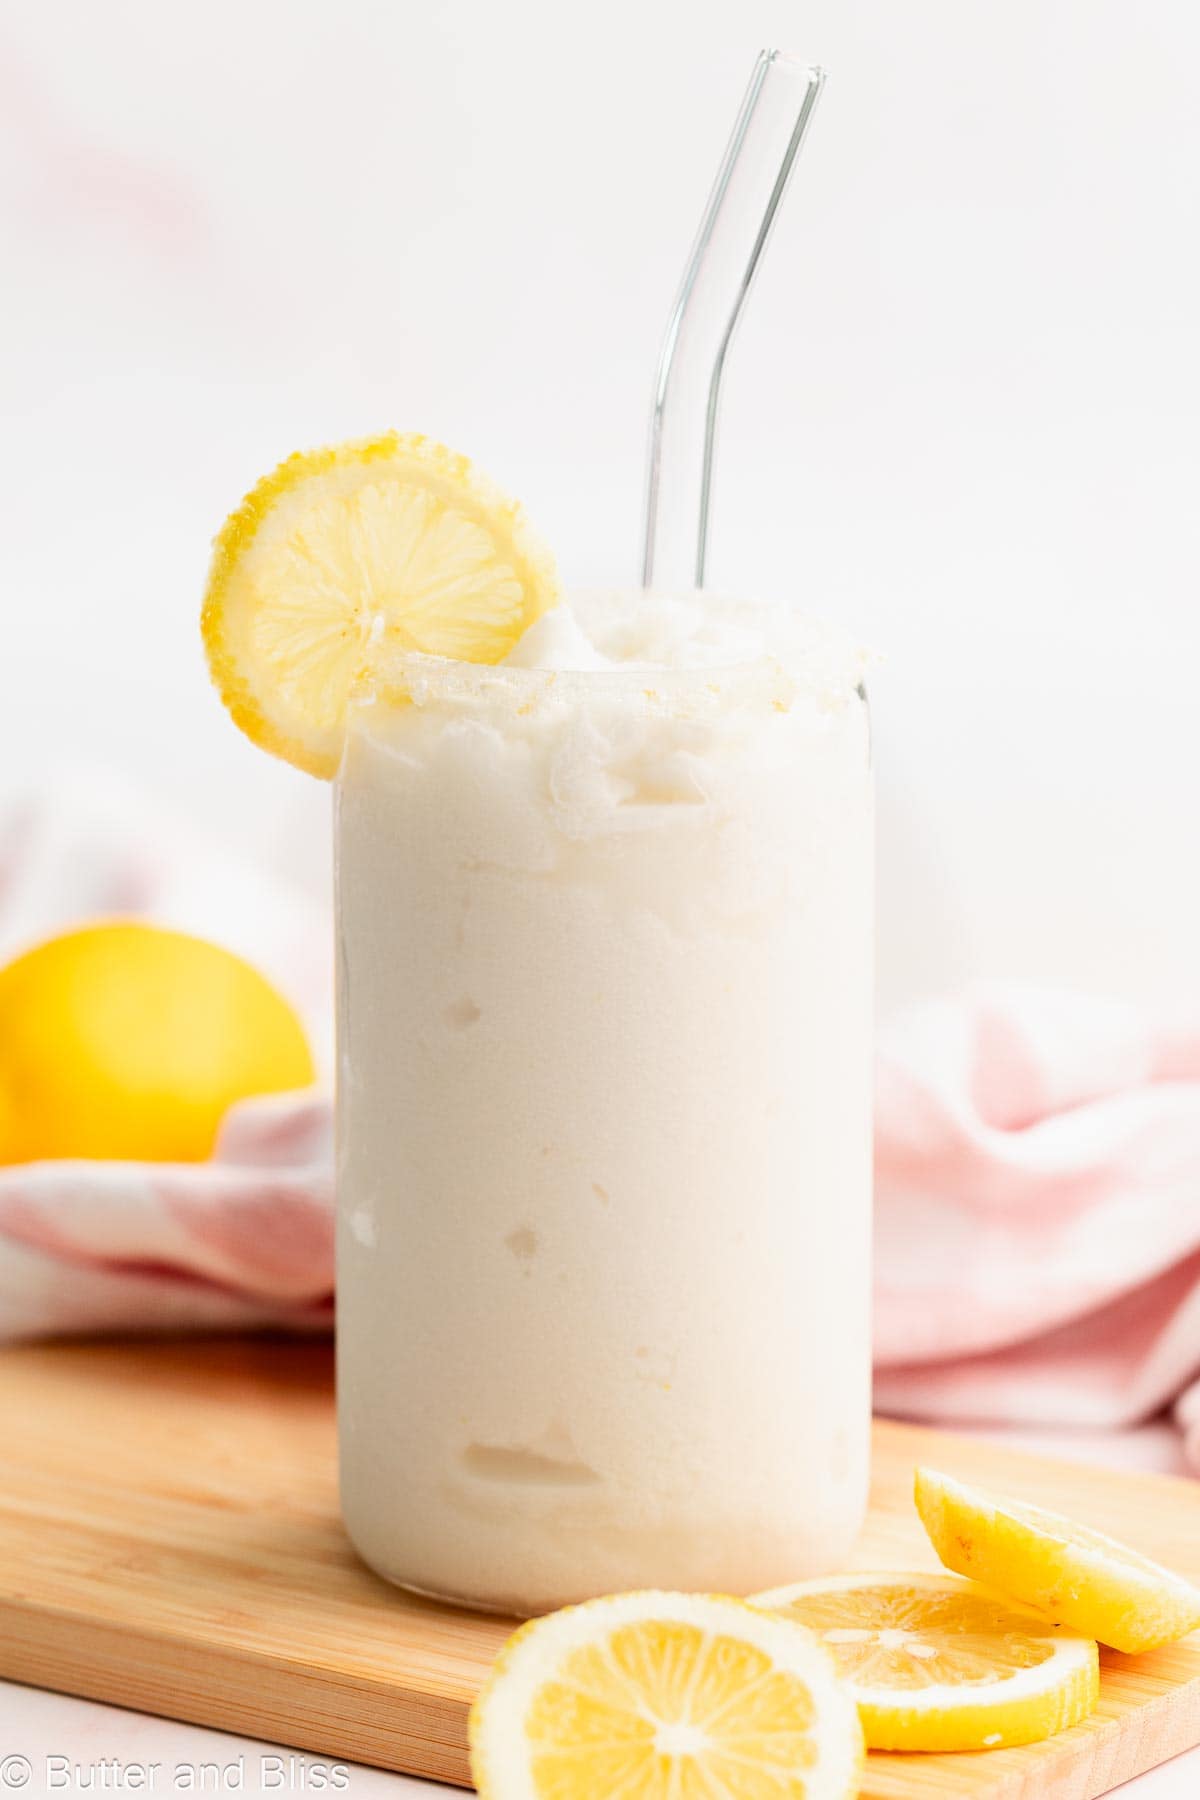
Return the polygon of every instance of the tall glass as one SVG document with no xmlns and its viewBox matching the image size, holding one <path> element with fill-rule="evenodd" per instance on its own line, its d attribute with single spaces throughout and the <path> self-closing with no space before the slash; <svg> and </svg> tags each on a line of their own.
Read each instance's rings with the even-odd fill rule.
<svg viewBox="0 0 1200 1800">
<path fill-rule="evenodd" d="M 482 1607 L 529 1613 L 603 1592 L 651 1586 L 745 1593 L 837 1566 L 863 1518 L 868 1463 L 872 821 L 868 718 L 855 659 L 816 632 L 778 642 L 777 615 L 693 597 L 703 617 L 693 643 L 759 645 L 727 666 L 647 667 L 644 623 L 635 665 L 618 660 L 640 595 L 582 603 L 617 667 L 568 671 L 406 661 L 398 687 L 356 707 L 337 791 L 339 994 L 338 1368 L 343 1510 L 360 1554 L 393 1583 Z"/>
</svg>

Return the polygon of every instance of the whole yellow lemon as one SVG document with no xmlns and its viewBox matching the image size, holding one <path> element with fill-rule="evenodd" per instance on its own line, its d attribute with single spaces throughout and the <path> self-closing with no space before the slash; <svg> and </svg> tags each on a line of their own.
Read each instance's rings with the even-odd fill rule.
<svg viewBox="0 0 1200 1800">
<path fill-rule="evenodd" d="M 73 1157 L 193 1162 L 210 1155 L 221 1117 L 232 1102 L 246 1096 L 308 1086 L 316 1073 L 304 1032 L 291 1006 L 251 965 L 221 947 L 184 934 L 139 923 L 107 923 L 73 931 L 37 945 L 0 971 L 0 1162 Z"/>
</svg>

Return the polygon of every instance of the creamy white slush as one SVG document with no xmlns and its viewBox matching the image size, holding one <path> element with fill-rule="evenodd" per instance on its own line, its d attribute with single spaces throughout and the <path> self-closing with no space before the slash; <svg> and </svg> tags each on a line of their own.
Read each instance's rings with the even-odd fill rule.
<svg viewBox="0 0 1200 1800">
<path fill-rule="evenodd" d="M 405 657 L 402 695 L 382 691 L 353 708 L 338 786 L 339 1098 L 338 1375 L 343 1514 L 360 1554 L 390 1581 L 478 1605 L 527 1613 L 608 1591 L 650 1586 L 742 1593 L 836 1567 L 849 1551 L 864 1513 L 868 1452 L 872 838 L 869 732 L 858 654 L 829 635 L 771 608 L 639 595 L 585 597 L 542 618 L 501 668 Z"/>
</svg>

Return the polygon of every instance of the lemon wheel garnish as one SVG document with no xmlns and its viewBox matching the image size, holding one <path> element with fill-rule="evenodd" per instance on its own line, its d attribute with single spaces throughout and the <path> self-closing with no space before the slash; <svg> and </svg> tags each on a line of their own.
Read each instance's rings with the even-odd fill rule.
<svg viewBox="0 0 1200 1800">
<path fill-rule="evenodd" d="M 837 1679 L 832 1660 L 807 1631 L 738 1601 L 697 1595 L 634 1593 L 572 1607 L 524 1626 L 506 1646 L 470 1714 L 471 1772 L 482 1800 L 730 1800 L 848 1800 L 857 1792 L 863 1743 L 852 1698 Z"/>
<path fill-rule="evenodd" d="M 833 1654 L 858 1703 L 866 1743 L 870 1748 L 903 1751 L 962 1751 L 1020 1744 L 1044 1738 L 1078 1723 L 1094 1709 L 1098 1695 L 1098 1653 L 1094 1640 L 1060 1631 L 1037 1614 L 977 1585 L 951 1576 L 888 1572 L 812 1580 L 755 1597 L 755 1603 L 808 1626 Z"/>
<path fill-rule="evenodd" d="M 255 743 L 318 776 L 332 776 L 340 763 L 349 695 L 383 659 L 400 649 L 480 663 L 498 663 L 557 595 L 553 560 L 529 530 L 520 507 L 500 493 L 467 459 L 422 436 L 392 434 L 292 456 L 256 486 L 224 526 L 217 540 L 201 622 L 214 682 L 235 721 Z"/>
<path fill-rule="evenodd" d="M 943 1564 L 976 1579 L 1113 1648 L 1134 1654 L 1177 1639 L 1200 1627 L 1200 1592 L 1187 1581 L 1118 1542 L 1052 1512 L 988 1494 L 931 1469 L 917 1469 L 915 1485 L 916 1509 Z"/>
</svg>

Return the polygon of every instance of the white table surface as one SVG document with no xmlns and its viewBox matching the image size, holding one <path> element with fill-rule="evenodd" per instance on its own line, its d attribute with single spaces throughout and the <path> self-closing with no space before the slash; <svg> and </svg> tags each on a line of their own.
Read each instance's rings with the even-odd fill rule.
<svg viewBox="0 0 1200 1800">
<path fill-rule="evenodd" d="M 21 1792 L 33 1800 L 48 1800 L 51 1795 L 229 1793 L 255 1797 L 346 1794 L 353 1800 L 435 1800 L 457 1791 L 436 1784 L 15 1684 L 0 1682 L 0 1797 Z M 1153 1427 L 1121 1435 L 989 1434 L 1026 1447 L 1086 1462 L 1177 1472 L 1180 1467 L 1176 1440 L 1168 1427 Z M 1200 1749 L 1195 1749 L 1117 1789 L 1123 1800 L 1200 1800 Z M 205 1775 L 193 1773 L 200 1764 L 217 1765 Z"/>
</svg>

